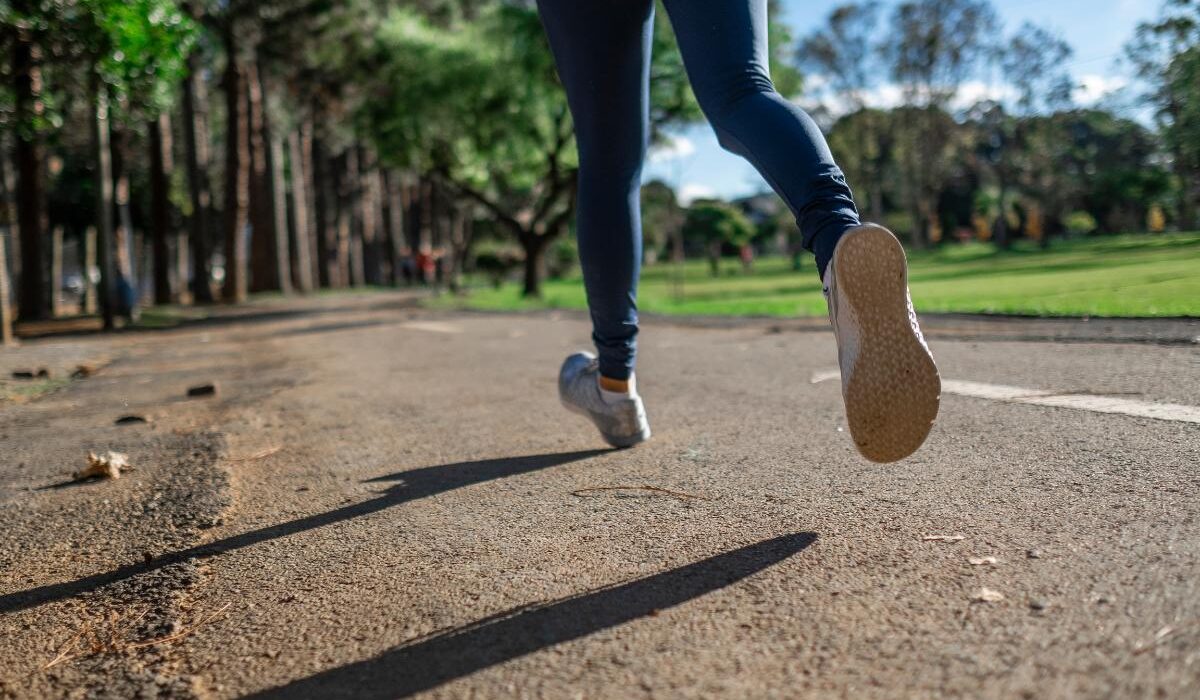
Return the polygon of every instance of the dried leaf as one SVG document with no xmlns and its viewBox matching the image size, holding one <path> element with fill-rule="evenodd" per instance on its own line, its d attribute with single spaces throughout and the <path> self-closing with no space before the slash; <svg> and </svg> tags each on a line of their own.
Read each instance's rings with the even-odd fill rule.
<svg viewBox="0 0 1200 700">
<path fill-rule="evenodd" d="M 922 537 L 923 541 L 957 542 L 965 539 L 965 535 L 957 534 L 955 535 L 926 535 Z"/>
<path fill-rule="evenodd" d="M 1005 599 L 1005 596 L 1000 592 L 984 587 L 978 590 L 972 597 L 972 600 L 976 602 L 986 602 L 988 603 L 999 602 Z"/>
<path fill-rule="evenodd" d="M 990 565 L 995 565 L 999 563 L 997 558 L 994 556 L 986 556 L 982 557 L 972 557 L 968 558 L 968 562 L 973 566 Z"/>
<path fill-rule="evenodd" d="M 110 451 L 100 455 L 93 453 L 88 453 L 88 467 L 75 473 L 73 477 L 76 481 L 96 477 L 118 479 L 122 469 L 129 469 L 128 457 L 124 454 Z"/>
</svg>

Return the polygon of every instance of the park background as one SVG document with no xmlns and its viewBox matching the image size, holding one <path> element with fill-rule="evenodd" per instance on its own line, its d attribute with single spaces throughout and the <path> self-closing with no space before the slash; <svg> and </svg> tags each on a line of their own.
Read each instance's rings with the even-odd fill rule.
<svg viewBox="0 0 1200 700">
<path fill-rule="evenodd" d="M 251 294 L 288 294 L 384 286 L 427 285 L 440 292 L 433 305 L 495 309 L 584 306 L 572 233 L 577 165 L 570 116 L 532 3 L 461 0 L 405 2 L 303 0 L 195 2 L 168 0 L 17 0 L 0 4 L 5 60 L 0 72 L 0 310 L 31 333 L 58 319 L 78 325 L 160 324 L 204 314 L 205 304 L 242 302 Z M 1040 3 L 979 0 L 918 0 L 910 2 L 772 2 L 772 74 L 779 91 L 810 111 L 825 130 L 866 218 L 888 224 L 910 248 L 914 301 L 925 311 L 1122 316 L 1200 316 L 1200 196 L 1200 4 L 1194 0 Z M 824 312 L 819 283 L 790 215 L 744 162 L 718 151 L 692 95 L 664 13 L 659 9 L 652 66 L 653 140 L 642 193 L 646 245 L 642 309 L 687 314 L 819 315 Z"/>
</svg>

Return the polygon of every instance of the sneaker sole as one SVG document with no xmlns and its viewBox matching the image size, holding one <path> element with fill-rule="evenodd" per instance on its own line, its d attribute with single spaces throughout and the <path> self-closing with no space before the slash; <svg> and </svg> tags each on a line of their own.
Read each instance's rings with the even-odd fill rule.
<svg viewBox="0 0 1200 700">
<path fill-rule="evenodd" d="M 834 263 L 838 290 L 849 305 L 860 326 L 859 352 L 843 390 L 847 418 L 851 435 L 862 455 L 872 461 L 882 463 L 898 461 L 914 453 L 925 441 L 939 410 L 941 385 L 937 367 L 911 326 L 907 305 L 907 266 L 904 250 L 894 235 L 880 227 L 867 225 L 848 234 L 839 243 Z"/>
<path fill-rule="evenodd" d="M 598 431 L 606 443 L 615 448 L 623 449 L 633 447 L 648 440 L 651 436 L 651 431 L 648 425 L 646 429 L 633 436 L 619 437 L 612 436 L 599 430 Z M 595 424 L 588 412 L 560 398 L 560 402 L 564 408 L 587 418 Z"/>
</svg>

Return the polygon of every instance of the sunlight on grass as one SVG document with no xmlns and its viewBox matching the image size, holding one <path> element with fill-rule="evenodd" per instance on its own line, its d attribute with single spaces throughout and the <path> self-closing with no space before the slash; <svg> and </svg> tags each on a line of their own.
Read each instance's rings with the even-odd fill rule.
<svg viewBox="0 0 1200 700">
<path fill-rule="evenodd" d="M 1046 251 L 1024 242 L 1005 252 L 988 245 L 975 243 L 910 253 L 910 281 L 915 304 L 923 311 L 1061 316 L 1200 316 L 1200 233 L 1119 236 L 1073 241 L 1057 241 Z M 682 315 L 818 316 L 825 314 L 825 304 L 811 257 L 804 260 L 804 269 L 794 272 L 788 259 L 768 258 L 756 261 L 753 273 L 745 274 L 736 260 L 724 261 L 720 277 L 710 277 L 705 261 L 689 261 L 680 267 L 666 264 L 645 268 L 638 298 L 642 312 Z M 435 307 L 508 310 L 587 307 L 581 280 L 576 275 L 567 279 L 546 281 L 542 300 L 522 300 L 519 285 L 510 282 L 498 289 L 476 286 L 464 297 L 442 297 L 429 303 Z"/>
</svg>

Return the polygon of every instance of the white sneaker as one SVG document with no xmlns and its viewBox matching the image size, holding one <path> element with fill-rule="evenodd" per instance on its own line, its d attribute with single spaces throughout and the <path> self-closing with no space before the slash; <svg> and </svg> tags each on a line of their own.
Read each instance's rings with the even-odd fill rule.
<svg viewBox="0 0 1200 700">
<path fill-rule="evenodd" d="M 624 448 L 631 447 L 648 439 L 651 435 L 642 400 L 637 394 L 611 402 L 602 397 L 598 383 L 599 367 L 597 358 L 588 352 L 579 352 L 568 357 L 563 363 L 559 377 L 559 388 L 560 400 L 566 408 L 586 416 L 596 425 L 605 441 L 613 447 Z"/>
<path fill-rule="evenodd" d="M 902 246 L 890 230 L 867 223 L 846 233 L 837 245 L 825 276 L 825 291 L 838 348 L 843 394 L 850 433 L 861 455 L 874 462 L 894 462 L 913 454 L 925 441 L 939 410 L 941 384 L 938 371 L 918 324 L 908 288 L 906 258 Z"/>
</svg>

